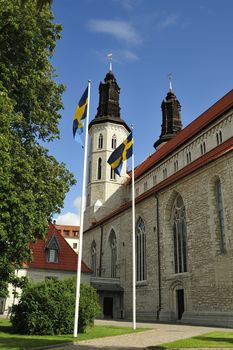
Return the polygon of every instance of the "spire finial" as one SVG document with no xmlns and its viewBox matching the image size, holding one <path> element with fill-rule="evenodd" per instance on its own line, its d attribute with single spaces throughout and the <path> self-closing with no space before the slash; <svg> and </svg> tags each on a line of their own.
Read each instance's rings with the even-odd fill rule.
<svg viewBox="0 0 233 350">
<path fill-rule="evenodd" d="M 169 90 L 172 91 L 172 73 L 170 73 L 168 74 L 169 84 Z"/>
<path fill-rule="evenodd" d="M 106 56 L 108 56 L 109 62 L 110 63 L 109 67 L 109 71 L 113 72 L 112 71 L 112 53 L 110 53 Z"/>
</svg>

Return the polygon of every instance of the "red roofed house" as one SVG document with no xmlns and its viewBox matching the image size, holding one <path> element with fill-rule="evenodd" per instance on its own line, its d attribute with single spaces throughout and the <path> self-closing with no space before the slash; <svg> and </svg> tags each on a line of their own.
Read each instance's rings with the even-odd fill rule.
<svg viewBox="0 0 233 350">
<path fill-rule="evenodd" d="M 54 225 L 50 222 L 47 235 L 44 240 L 38 240 L 34 243 L 31 246 L 33 261 L 29 263 L 25 263 L 23 267 L 16 271 L 17 276 L 27 276 L 32 281 L 40 281 L 51 278 L 63 279 L 76 276 L 78 255 L 70 246 L 58 231 Z M 2 308 L 1 313 L 7 314 L 12 304 L 17 302 L 12 293 L 12 287 L 10 287 L 9 296 L 2 304 Z M 92 271 L 82 260 L 81 273 L 81 280 L 90 284 L 90 278 Z M 20 290 L 16 291 L 20 294 Z"/>
<path fill-rule="evenodd" d="M 144 161 L 135 168 L 135 188 L 136 206 L 135 210 L 136 270 L 136 312 L 138 320 L 156 320 L 224 326 L 233 326 L 233 196 L 233 89 L 182 130 L 181 107 L 171 87 L 162 103 L 162 125 L 160 138 L 150 141 L 156 150 Z M 123 165 L 120 177 L 114 173 L 107 161 L 113 150 L 127 138 L 130 128 L 120 116 L 119 97 L 120 90 L 113 72 L 109 71 L 99 87 L 99 104 L 95 118 L 89 124 L 90 145 L 89 154 L 89 168 L 85 217 L 85 225 L 83 258 L 92 269 L 95 276 L 91 278 L 91 283 L 96 289 L 100 297 L 103 317 L 124 318 L 132 319 L 132 221 L 131 196 L 132 190 L 131 173 L 127 173 L 126 161 Z M 143 145 L 143 130 L 137 144 Z"/>
<path fill-rule="evenodd" d="M 64 225 L 56 224 L 55 222 L 55 227 L 57 228 L 59 232 L 65 239 L 73 249 L 77 254 L 79 250 L 79 233 L 80 227 L 78 226 Z"/>
</svg>

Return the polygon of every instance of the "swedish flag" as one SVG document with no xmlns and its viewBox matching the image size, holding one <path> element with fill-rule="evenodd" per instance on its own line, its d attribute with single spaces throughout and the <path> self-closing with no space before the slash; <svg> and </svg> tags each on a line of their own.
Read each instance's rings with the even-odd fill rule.
<svg viewBox="0 0 233 350">
<path fill-rule="evenodd" d="M 77 107 L 76 108 L 75 113 L 73 119 L 73 136 L 76 140 L 80 142 L 79 137 L 80 133 L 81 135 L 83 131 L 83 125 L 81 121 L 85 119 L 87 115 L 88 96 L 88 87 L 87 87 L 80 100 Z"/>
<path fill-rule="evenodd" d="M 113 151 L 108 160 L 108 162 L 114 171 L 120 176 L 120 174 L 123 162 L 124 161 L 132 156 L 133 150 L 133 142 L 132 131 L 128 136 L 126 140 L 124 140 L 122 144 L 117 147 L 116 150 Z"/>
</svg>

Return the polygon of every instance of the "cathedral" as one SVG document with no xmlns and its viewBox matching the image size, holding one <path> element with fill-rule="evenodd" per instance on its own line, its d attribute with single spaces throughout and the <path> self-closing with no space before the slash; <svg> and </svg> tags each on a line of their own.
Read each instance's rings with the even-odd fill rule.
<svg viewBox="0 0 233 350">
<path fill-rule="evenodd" d="M 136 310 L 137 320 L 174 322 L 233 327 L 233 150 L 233 90 L 230 91 L 196 119 L 183 129 L 181 117 L 181 106 L 171 86 L 161 105 L 162 115 L 161 135 L 158 140 L 151 140 L 156 151 L 134 169 L 135 185 L 136 297 Z M 121 144 L 128 136 L 130 129 L 125 120 L 121 118 L 119 101 L 120 89 L 111 69 L 99 86 L 99 103 L 96 116 L 89 124 L 89 141 L 87 199 L 85 217 L 83 259 L 93 272 L 91 283 L 98 293 L 102 309 L 102 317 L 132 319 L 132 173 L 127 171 L 127 165 L 124 161 L 120 177 L 114 173 L 107 161 L 113 150 Z"/>
</svg>

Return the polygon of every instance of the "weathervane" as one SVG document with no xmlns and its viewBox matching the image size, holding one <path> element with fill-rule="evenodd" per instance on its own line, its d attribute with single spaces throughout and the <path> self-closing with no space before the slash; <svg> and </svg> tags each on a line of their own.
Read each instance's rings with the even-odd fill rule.
<svg viewBox="0 0 233 350">
<path fill-rule="evenodd" d="M 170 73 L 168 74 L 169 84 L 169 90 L 172 91 L 172 73 Z"/>
<path fill-rule="evenodd" d="M 110 63 L 109 70 L 110 71 L 112 71 L 112 55 L 114 54 L 110 53 L 107 55 Z"/>
</svg>

